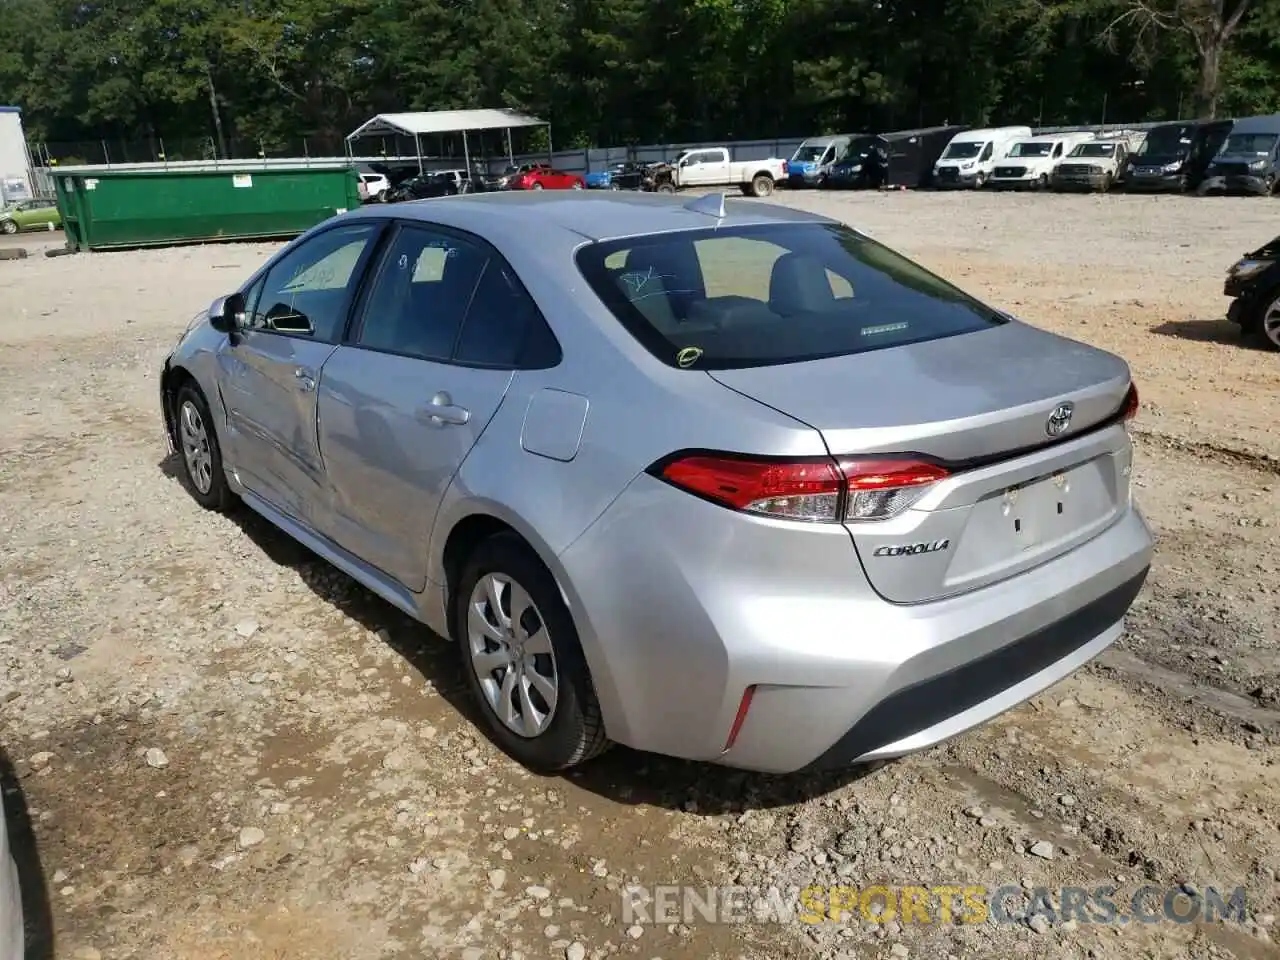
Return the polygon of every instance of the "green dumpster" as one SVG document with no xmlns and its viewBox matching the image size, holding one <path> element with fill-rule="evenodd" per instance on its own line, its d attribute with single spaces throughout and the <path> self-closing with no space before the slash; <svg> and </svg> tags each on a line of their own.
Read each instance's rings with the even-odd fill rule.
<svg viewBox="0 0 1280 960">
<path fill-rule="evenodd" d="M 360 206 L 356 169 L 348 160 L 186 162 L 55 168 L 52 172 L 68 247 L 78 251 L 166 245 L 191 242 L 292 237 L 334 215 Z"/>
</svg>

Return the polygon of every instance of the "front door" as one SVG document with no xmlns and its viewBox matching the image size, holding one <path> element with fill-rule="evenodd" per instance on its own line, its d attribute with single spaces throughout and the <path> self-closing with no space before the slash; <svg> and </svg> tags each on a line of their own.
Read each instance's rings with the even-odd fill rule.
<svg viewBox="0 0 1280 960">
<path fill-rule="evenodd" d="M 502 259 L 479 240 L 427 224 L 404 224 L 388 245 L 349 343 L 341 345 L 323 367 L 319 393 L 319 434 L 330 490 L 324 532 L 345 549 L 414 592 L 426 585 L 428 548 L 436 513 L 448 486 L 499 407 L 511 381 L 529 317 L 537 311 Z"/>
<path fill-rule="evenodd" d="M 324 488 L 316 430 L 316 391 L 321 369 L 341 338 L 352 296 L 383 222 L 365 221 L 340 226 L 316 235 L 284 254 L 249 292 L 244 327 L 224 345 L 219 356 L 227 421 L 229 463 L 244 487 L 295 519 L 310 523 L 312 508 Z"/>
</svg>

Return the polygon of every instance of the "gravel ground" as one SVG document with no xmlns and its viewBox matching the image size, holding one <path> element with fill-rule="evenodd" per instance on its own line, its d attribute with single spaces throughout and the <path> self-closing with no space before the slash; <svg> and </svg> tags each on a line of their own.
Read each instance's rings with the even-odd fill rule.
<svg viewBox="0 0 1280 960">
<path fill-rule="evenodd" d="M 1124 354 L 1142 391 L 1136 474 L 1141 501 L 1161 539 L 1155 568 L 1121 643 L 1090 668 L 984 728 L 917 757 L 834 779 L 760 778 L 618 750 L 569 778 L 528 776 L 479 735 L 451 649 L 253 516 L 219 517 L 199 510 L 182 489 L 164 449 L 157 403 L 158 365 L 190 317 L 269 254 L 271 245 L 224 245 L 0 263 L 0 579 L 0 773 L 26 809 L 14 822 L 32 885 L 37 957 L 276 960 L 417 958 L 639 958 L 1278 957 L 1269 935 L 1280 900 L 1280 580 L 1280 431 L 1280 356 L 1239 346 L 1222 316 L 1221 276 L 1233 259 L 1277 233 L 1274 200 L 907 194 L 782 196 L 781 201 L 838 215 L 1026 320 Z M 800 886 L 888 883 L 1042 887 L 1152 884 L 1248 891 L 1245 923 L 1085 924 L 1061 916 L 1028 924 L 873 923 L 859 917 L 821 924 L 627 924 L 618 890 L 629 882 Z"/>
</svg>

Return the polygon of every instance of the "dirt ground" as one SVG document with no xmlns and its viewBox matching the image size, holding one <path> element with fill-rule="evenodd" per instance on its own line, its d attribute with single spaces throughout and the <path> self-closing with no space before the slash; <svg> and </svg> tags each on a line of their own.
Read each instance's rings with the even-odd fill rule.
<svg viewBox="0 0 1280 960">
<path fill-rule="evenodd" d="M 37 935 L 31 957 L 83 960 L 382 960 L 386 958 L 768 958 L 1280 958 L 1273 924 L 1280 902 L 1280 438 L 1280 355 L 1243 347 L 1223 319 L 1222 274 L 1237 257 L 1280 232 L 1280 204 L 1269 200 L 902 193 L 782 196 L 780 201 L 837 215 L 1028 321 L 1124 354 L 1141 389 L 1136 458 L 1137 494 L 1160 539 L 1155 567 L 1121 642 L 1096 663 L 1029 704 L 945 746 L 877 769 L 835 778 L 764 778 L 617 750 L 571 777 L 540 779 L 518 769 L 477 732 L 453 650 L 251 515 L 224 518 L 201 511 L 180 486 L 162 439 L 156 380 L 162 359 L 197 310 L 237 285 L 273 246 L 226 245 L 0 262 L 0 757 Z M 1244 922 L 1085 923 L 1066 915 L 1032 923 L 872 922 L 859 915 L 821 924 L 628 924 L 618 891 L 626 884 L 866 885 L 1118 886 L 1117 903 L 1138 886 L 1247 892 Z M 1035 370 L 992 370 L 992 376 L 1035 376 Z"/>
</svg>

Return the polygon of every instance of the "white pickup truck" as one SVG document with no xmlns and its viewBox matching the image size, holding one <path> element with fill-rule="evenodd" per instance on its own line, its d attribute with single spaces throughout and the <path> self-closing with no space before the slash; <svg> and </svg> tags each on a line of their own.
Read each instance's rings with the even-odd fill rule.
<svg viewBox="0 0 1280 960">
<path fill-rule="evenodd" d="M 786 159 L 774 158 L 749 161 L 731 161 L 728 148 L 722 147 L 693 149 L 682 151 L 670 165 L 665 165 L 654 172 L 654 190 L 663 193 L 673 193 L 680 189 L 699 187 L 737 186 L 745 196 L 764 197 L 772 194 L 777 183 L 786 181 Z"/>
</svg>

